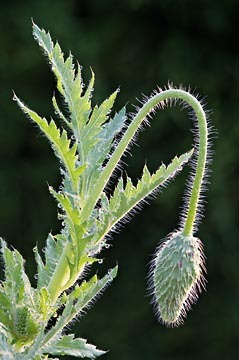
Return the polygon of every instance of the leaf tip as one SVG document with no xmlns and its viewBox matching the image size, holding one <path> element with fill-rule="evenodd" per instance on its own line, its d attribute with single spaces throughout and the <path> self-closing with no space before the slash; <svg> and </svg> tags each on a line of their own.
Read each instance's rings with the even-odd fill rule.
<svg viewBox="0 0 239 360">
<path fill-rule="evenodd" d="M 113 279 L 117 276 L 118 270 L 118 263 L 114 268 L 110 270 L 110 275 L 112 278 Z"/>
</svg>

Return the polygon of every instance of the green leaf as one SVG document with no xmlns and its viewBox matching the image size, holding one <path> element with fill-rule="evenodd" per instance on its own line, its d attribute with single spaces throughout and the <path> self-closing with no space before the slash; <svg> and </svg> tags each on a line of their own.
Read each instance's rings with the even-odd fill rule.
<svg viewBox="0 0 239 360">
<path fill-rule="evenodd" d="M 0 326 L 0 356 L 1 360 L 13 360 L 15 359 L 14 352 L 14 348 L 9 343 L 7 340 L 7 335 L 2 332 Z"/>
<path fill-rule="evenodd" d="M 71 127 L 74 132 L 76 139 L 79 140 L 79 129 L 87 123 L 91 109 L 91 94 L 93 90 L 94 82 L 94 76 L 93 71 L 89 85 L 83 96 L 81 96 L 83 88 L 83 85 L 81 75 L 81 67 L 78 65 L 76 73 L 71 54 L 69 56 L 65 61 L 64 55 L 58 43 L 54 44 L 49 34 L 44 29 L 40 29 L 37 25 L 33 24 L 33 35 L 48 57 L 54 74 L 55 74 L 57 81 L 57 87 L 59 91 L 64 97 L 70 112 L 72 126 Z M 67 119 L 68 125 L 70 123 Z"/>
<path fill-rule="evenodd" d="M 192 151 L 184 154 L 179 157 L 175 157 L 172 161 L 167 167 L 163 164 L 155 173 L 151 175 L 146 165 L 145 165 L 141 179 L 138 182 L 136 186 L 133 185 L 131 179 L 127 176 L 126 184 L 124 190 L 122 190 L 122 180 L 116 188 L 115 192 L 109 202 L 109 208 L 108 212 L 112 214 L 113 217 L 115 217 L 115 221 L 118 221 L 128 213 L 143 200 L 153 192 L 170 180 L 175 176 L 175 174 L 182 170 L 182 166 L 187 163 L 192 154 Z"/>
<path fill-rule="evenodd" d="M 163 185 L 173 178 L 182 168 L 188 161 L 192 155 L 193 151 L 190 151 L 180 156 L 178 159 L 177 155 L 167 167 L 163 164 L 155 173 L 151 175 L 146 165 L 145 165 L 141 179 L 138 182 L 136 186 L 133 185 L 131 179 L 127 176 L 125 188 L 124 186 L 122 177 L 120 178 L 112 196 L 108 201 L 105 195 L 102 195 L 103 202 L 101 202 L 101 207 L 95 219 L 95 225 L 98 230 L 92 238 L 88 246 L 89 251 L 92 252 L 92 255 L 96 253 L 97 246 L 116 224 L 136 207 L 146 198 L 159 189 L 159 187 Z"/>
<path fill-rule="evenodd" d="M 24 260 L 17 250 L 11 250 L 7 248 L 6 244 L 2 239 L 2 255 L 5 265 L 5 279 L 0 288 L 0 321 L 8 332 L 8 338 L 11 339 L 13 344 L 30 344 L 37 335 L 39 324 L 41 321 L 41 313 L 39 314 L 39 308 L 38 306 L 36 290 L 32 288 L 24 269 Z"/>
<path fill-rule="evenodd" d="M 64 335 L 55 341 L 53 340 L 49 345 L 44 348 L 44 352 L 46 352 L 52 355 L 68 355 L 82 358 L 86 358 L 95 359 L 95 357 L 99 356 L 104 354 L 105 352 L 97 349 L 94 345 L 88 344 L 86 340 L 81 338 L 76 338 L 75 339 L 73 335 Z"/>
<path fill-rule="evenodd" d="M 93 160 L 92 157 L 92 153 L 94 153 L 98 145 L 101 139 L 100 139 L 99 135 L 103 129 L 102 126 L 108 119 L 109 114 L 114 102 L 117 95 L 118 91 L 115 91 L 111 96 L 102 103 L 99 107 L 96 105 L 92 112 L 88 122 L 85 126 L 80 129 L 80 143 L 81 151 L 84 155 L 85 161 L 87 162 L 92 159 L 90 164 L 94 164 L 95 160 L 93 155 Z M 90 159 L 88 159 L 89 152 L 91 155 Z"/>
<path fill-rule="evenodd" d="M 69 56 L 65 61 L 64 56 L 58 43 L 54 44 L 49 33 L 46 33 L 45 29 L 41 29 L 35 24 L 33 24 L 33 35 L 48 57 L 52 67 L 52 71 L 53 71 L 57 79 L 57 87 L 60 93 L 65 97 L 70 107 L 74 102 L 72 98 L 72 94 L 73 92 L 79 97 L 82 91 L 82 86 L 80 72 L 80 67 L 78 67 L 78 75 L 76 78 L 76 73 L 74 67 L 71 54 Z"/>
<path fill-rule="evenodd" d="M 47 287 L 53 275 L 65 246 L 66 246 L 67 240 L 63 235 L 59 235 L 61 236 L 61 241 L 56 240 L 54 236 L 50 233 L 48 236 L 46 243 L 45 252 L 45 264 L 43 261 L 36 247 L 34 248 L 35 258 L 37 263 L 38 269 L 38 284 L 37 282 L 38 289 L 43 287 Z"/>
<path fill-rule="evenodd" d="M 73 192 L 78 192 L 79 182 L 79 178 L 85 169 L 86 165 L 79 166 L 79 160 L 77 154 L 77 145 L 75 144 L 70 148 L 70 139 L 68 139 L 66 131 L 64 130 L 61 132 L 57 127 L 53 119 L 48 123 L 46 119 L 41 117 L 35 112 L 31 110 L 21 102 L 21 101 L 15 94 L 14 98 L 17 102 L 22 111 L 30 117 L 33 122 L 37 123 L 40 128 L 46 136 L 50 141 L 57 156 L 63 164 L 71 180 L 71 184 Z"/>
<path fill-rule="evenodd" d="M 104 164 L 109 160 L 111 151 L 117 144 L 116 136 L 122 131 L 125 125 L 126 118 L 126 110 L 124 106 L 119 112 L 115 114 L 115 116 L 102 126 L 100 131 L 97 136 L 98 141 L 96 146 L 93 146 L 88 153 L 87 162 L 92 165 L 86 169 L 85 177 L 87 175 L 89 179 L 88 184 L 88 189 L 92 189 L 95 184 L 98 180 L 99 176 Z"/>
<path fill-rule="evenodd" d="M 71 194 L 65 194 L 61 192 L 57 192 L 51 187 L 49 187 L 50 192 L 55 198 L 65 213 L 65 216 L 61 214 L 60 213 L 60 218 L 63 219 L 68 222 L 69 227 L 72 232 L 76 231 L 76 226 L 80 227 L 81 221 L 79 207 L 80 207 L 79 200 L 76 195 L 74 199 L 73 199 L 75 204 L 73 206 L 71 199 L 70 201 Z"/>
<path fill-rule="evenodd" d="M 12 305 L 14 302 L 14 306 L 20 304 L 28 298 L 32 298 L 34 295 L 31 286 L 30 282 L 25 272 L 24 267 L 24 260 L 21 255 L 17 250 L 10 251 L 7 247 L 5 241 L 1 240 L 1 249 L 2 255 L 5 265 L 5 280 L 1 288 L 3 289 L 6 296 L 2 294 L 1 298 L 2 304 L 5 303 L 6 309 L 8 302 L 6 298 L 11 299 Z"/>
<path fill-rule="evenodd" d="M 75 317 L 80 315 L 82 311 L 89 307 L 89 306 L 104 290 L 113 280 L 117 274 L 118 267 L 117 266 L 114 268 L 109 270 L 107 274 L 101 279 L 98 279 L 96 275 L 91 278 L 88 282 L 83 281 L 81 285 L 76 285 L 72 292 L 68 295 L 65 296 L 65 307 L 61 315 L 58 319 L 54 327 L 46 334 L 44 339 L 43 344 L 44 345 L 48 344 L 56 335 L 60 335 L 62 331 Z"/>
<path fill-rule="evenodd" d="M 50 295 L 46 287 L 41 287 L 38 292 L 38 296 L 39 312 L 40 313 L 43 320 L 44 321 L 48 321 L 49 318 L 55 310 L 55 309 L 51 307 L 51 300 Z"/>
<path fill-rule="evenodd" d="M 55 96 L 53 96 L 52 99 L 52 103 L 55 110 L 56 116 L 57 114 L 59 118 L 65 122 L 69 129 L 71 129 L 71 125 L 69 121 L 66 118 L 62 112 L 59 107 Z"/>
</svg>

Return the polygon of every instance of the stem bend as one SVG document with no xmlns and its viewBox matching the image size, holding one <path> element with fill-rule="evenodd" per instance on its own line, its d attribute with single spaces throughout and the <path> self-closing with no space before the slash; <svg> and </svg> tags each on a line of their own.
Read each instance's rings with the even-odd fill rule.
<svg viewBox="0 0 239 360">
<path fill-rule="evenodd" d="M 152 97 L 139 111 L 135 117 L 139 119 L 146 116 L 157 104 L 162 103 L 166 100 L 171 99 L 180 99 L 186 102 L 194 110 L 198 123 L 199 138 L 197 146 L 197 163 L 195 172 L 191 187 L 189 191 L 187 207 L 182 226 L 182 232 L 185 236 L 189 236 L 193 235 L 199 204 L 200 194 L 202 189 L 203 179 L 205 174 L 207 157 L 208 147 L 208 133 L 206 115 L 204 110 L 201 104 L 195 96 L 184 90 L 180 89 L 168 89 L 157 94 Z"/>
<path fill-rule="evenodd" d="M 199 135 L 197 161 L 196 169 L 188 198 L 186 213 L 184 218 L 183 229 L 182 231 L 185 236 L 189 236 L 193 234 L 194 230 L 194 225 L 196 220 L 200 196 L 201 191 L 206 168 L 207 153 L 208 145 L 208 133 L 206 115 L 200 102 L 191 94 L 185 90 L 170 88 L 154 95 L 143 105 L 134 118 L 122 138 L 101 175 L 97 184 L 92 192 L 93 196 L 92 195 L 87 204 L 82 211 L 82 215 L 83 219 L 87 219 L 90 215 L 100 197 L 102 192 L 118 163 L 123 154 L 132 140 L 140 125 L 151 111 L 158 106 L 171 99 L 179 99 L 185 101 L 194 111 L 196 115 L 198 123 Z"/>
</svg>

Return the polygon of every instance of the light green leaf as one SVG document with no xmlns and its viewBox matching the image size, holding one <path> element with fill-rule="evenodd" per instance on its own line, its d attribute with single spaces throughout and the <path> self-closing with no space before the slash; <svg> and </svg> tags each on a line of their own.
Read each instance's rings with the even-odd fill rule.
<svg viewBox="0 0 239 360">
<path fill-rule="evenodd" d="M 44 345 L 48 344 L 56 335 L 60 335 L 62 331 L 75 317 L 80 315 L 82 311 L 89 307 L 89 306 L 104 290 L 113 280 L 117 274 L 118 267 L 117 266 L 114 268 L 109 270 L 107 274 L 101 279 L 98 279 L 96 275 L 91 278 L 88 282 L 83 281 L 81 285 L 77 285 L 69 295 L 65 296 L 65 307 L 62 314 L 58 319 L 54 327 L 46 334 L 44 339 L 43 344 Z"/>
<path fill-rule="evenodd" d="M 69 56 L 65 61 L 64 56 L 58 43 L 54 44 L 49 33 L 46 33 L 45 29 L 41 29 L 35 24 L 33 24 L 33 34 L 35 38 L 39 44 L 43 49 L 48 57 L 52 67 L 52 71 L 53 71 L 57 79 L 57 86 L 60 93 L 65 97 L 70 107 L 74 101 L 73 101 L 72 97 L 72 93 L 76 93 L 79 97 L 82 91 L 82 86 L 79 66 L 78 71 L 77 78 L 76 75 L 71 54 Z"/>
<path fill-rule="evenodd" d="M 34 297 L 30 282 L 25 272 L 24 267 L 24 262 L 25 262 L 20 253 L 16 250 L 11 251 L 11 250 L 7 248 L 5 241 L 1 240 L 1 249 L 2 255 L 5 265 L 5 281 L 1 287 L 4 291 L 6 296 L 4 299 L 3 293 L 1 299 L 7 306 L 7 301 L 6 297 L 10 298 L 13 305 L 14 302 L 15 306 L 21 304 L 25 299 Z"/>
<path fill-rule="evenodd" d="M 48 123 L 46 119 L 41 117 L 35 112 L 31 110 L 21 102 L 21 101 L 15 94 L 14 98 L 17 102 L 22 111 L 28 115 L 40 128 L 49 140 L 51 143 L 57 156 L 63 164 L 71 180 L 72 191 L 78 192 L 79 182 L 79 177 L 85 169 L 86 165 L 79 166 L 79 160 L 76 152 L 77 150 L 77 145 L 75 144 L 70 148 L 70 139 L 68 139 L 66 131 L 64 130 L 61 132 L 57 127 L 53 119 Z"/>
<path fill-rule="evenodd" d="M 155 173 L 151 175 L 146 165 L 144 168 L 142 176 L 135 187 L 131 180 L 128 176 L 124 190 L 122 192 L 122 179 L 116 188 L 116 192 L 115 192 L 109 202 L 109 211 L 115 219 L 115 221 L 118 221 L 128 213 L 144 199 L 161 186 L 173 178 L 175 174 L 182 170 L 183 165 L 187 163 L 192 154 L 192 151 L 184 154 L 179 157 L 175 157 L 172 161 L 167 167 L 163 164 Z"/>
<path fill-rule="evenodd" d="M 14 348 L 8 343 L 6 335 L 2 332 L 0 331 L 0 356 L 1 360 L 14 360 Z M 1 327 L 0 329 L 1 330 Z"/>
<path fill-rule="evenodd" d="M 46 287 L 41 287 L 38 292 L 38 299 L 39 313 L 40 313 L 43 320 L 43 321 L 47 321 L 54 310 L 55 309 L 51 307 L 51 300 L 50 295 Z"/>
<path fill-rule="evenodd" d="M 81 151 L 84 155 L 86 163 L 88 161 L 88 153 L 94 151 L 96 146 L 100 140 L 98 136 L 102 130 L 102 126 L 108 119 L 109 114 L 114 102 L 117 95 L 118 91 L 115 91 L 111 96 L 102 103 L 98 108 L 97 104 L 93 110 L 88 122 L 85 126 L 81 128 L 80 132 L 81 138 L 80 136 L 80 140 Z"/>
<path fill-rule="evenodd" d="M 79 212 L 80 203 L 79 196 L 75 195 L 72 199 L 71 194 L 65 193 L 61 193 L 57 192 L 50 186 L 50 192 L 55 198 L 58 202 L 64 213 L 59 213 L 58 215 L 59 219 L 64 219 L 64 226 L 68 226 L 68 230 L 66 227 L 65 230 L 69 234 L 68 238 L 75 250 L 74 252 L 75 254 L 73 261 L 75 265 L 79 263 L 79 256 L 80 258 L 79 250 L 83 245 L 83 241 L 84 227 L 81 223 L 80 210 Z"/>
<path fill-rule="evenodd" d="M 52 103 L 55 110 L 56 115 L 58 115 L 60 119 L 64 121 L 69 128 L 71 128 L 71 124 L 70 123 L 66 118 L 62 112 L 59 107 L 55 96 L 53 96 L 52 99 Z"/>
<path fill-rule="evenodd" d="M 65 235 L 60 235 L 61 237 L 61 241 L 56 240 L 56 238 L 50 233 L 48 236 L 46 243 L 45 252 L 45 264 L 43 261 L 36 247 L 34 250 L 35 256 L 38 268 L 38 284 L 37 282 L 38 289 L 43 287 L 47 287 L 53 275 L 65 246 L 66 246 L 67 240 L 64 236 Z"/>
<path fill-rule="evenodd" d="M 64 97 L 69 109 L 71 118 L 72 125 L 71 127 L 74 132 L 76 138 L 79 142 L 79 129 L 87 123 L 91 110 L 91 94 L 93 90 L 94 82 L 94 76 L 93 71 L 89 85 L 83 96 L 81 96 L 83 88 L 83 85 L 81 75 L 81 69 L 78 64 L 76 72 L 71 54 L 65 61 L 64 59 L 64 55 L 58 43 L 54 44 L 50 36 L 44 29 L 40 29 L 37 25 L 33 24 L 33 35 L 39 44 L 44 50 L 49 59 L 53 72 L 57 79 L 57 87 L 59 91 Z"/>
<path fill-rule="evenodd" d="M 117 144 L 116 136 L 122 131 L 125 125 L 126 118 L 126 110 L 124 106 L 119 112 L 115 114 L 115 116 L 102 126 L 100 131 L 97 136 L 98 141 L 96 146 L 93 146 L 88 153 L 87 161 L 92 165 L 86 169 L 85 177 L 87 175 L 89 179 L 88 182 L 88 189 L 92 189 L 98 180 L 101 171 L 103 166 L 109 159 L 110 155 L 109 155 L 111 151 Z"/>
<path fill-rule="evenodd" d="M 54 196 L 65 213 L 66 214 L 65 218 L 61 213 L 60 218 L 64 218 L 68 223 L 71 230 L 75 231 L 75 227 L 80 225 L 81 221 L 80 216 L 79 206 L 80 208 L 79 198 L 77 198 L 77 194 L 74 198 L 74 206 L 72 203 L 73 201 L 70 201 L 73 199 L 70 199 L 71 195 L 58 192 L 57 192 L 51 187 L 49 187 L 49 189 L 50 193 Z"/>
<path fill-rule="evenodd" d="M 81 338 L 76 338 L 75 339 L 73 335 L 65 335 L 55 341 L 53 340 L 49 345 L 44 348 L 44 352 L 46 352 L 52 355 L 68 355 L 83 358 L 87 358 L 94 359 L 99 356 L 104 354 L 105 352 L 97 349 L 94 345 L 88 344 L 86 340 Z"/>
<path fill-rule="evenodd" d="M 122 178 L 120 178 L 112 196 L 107 202 L 104 195 L 101 196 L 106 200 L 101 203 L 101 207 L 95 219 L 95 225 L 98 230 L 92 238 L 88 246 L 89 251 L 93 254 L 97 253 L 97 249 L 102 249 L 96 245 L 103 241 L 104 237 L 109 233 L 116 224 L 136 207 L 146 198 L 159 189 L 159 187 L 163 185 L 173 178 L 182 168 L 188 161 L 192 155 L 193 151 L 184 154 L 179 157 L 176 156 L 167 167 L 163 164 L 155 173 L 151 175 L 146 165 L 144 168 L 142 176 L 135 187 L 129 177 L 127 177 L 125 187 L 124 187 Z"/>
</svg>

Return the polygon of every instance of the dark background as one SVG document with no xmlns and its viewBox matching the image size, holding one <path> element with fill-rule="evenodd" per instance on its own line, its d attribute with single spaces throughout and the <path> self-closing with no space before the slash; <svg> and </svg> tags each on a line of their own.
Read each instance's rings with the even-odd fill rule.
<svg viewBox="0 0 239 360">
<path fill-rule="evenodd" d="M 47 142 L 36 128 L 23 115 L 12 100 L 12 88 L 32 108 L 49 118 L 53 113 L 50 100 L 54 89 L 54 79 L 48 67 L 31 35 L 31 16 L 39 26 L 50 30 L 53 38 L 58 39 L 66 54 L 69 48 L 84 67 L 85 83 L 89 81 L 90 65 L 96 73 L 95 102 L 100 102 L 120 85 L 121 89 L 115 110 L 127 103 L 128 112 L 134 111 L 132 104 L 138 105 L 136 98 L 141 98 L 143 93 L 148 95 L 158 86 L 164 86 L 170 80 L 176 85 L 188 85 L 206 99 L 207 108 L 212 110 L 211 120 L 218 133 L 217 138 L 213 140 L 214 157 L 204 220 L 198 234 L 204 243 L 207 260 L 208 278 L 207 292 L 202 293 L 198 302 L 189 313 L 184 325 L 171 330 L 157 324 L 146 291 L 146 279 L 149 261 L 159 240 L 173 230 L 177 225 L 187 168 L 148 206 L 115 236 L 110 249 L 104 252 L 105 262 L 99 266 L 100 275 L 118 261 L 119 276 L 86 316 L 74 325 L 76 332 L 101 348 L 111 350 L 101 359 L 122 360 L 162 359 L 168 360 L 211 359 L 232 359 L 237 357 L 239 324 L 239 289 L 238 274 L 239 254 L 236 209 L 238 201 L 238 154 L 235 148 L 239 133 L 238 124 L 238 40 L 233 40 L 237 30 L 239 9 L 237 0 L 186 1 L 126 0 L 119 1 L 27 0 L 2 2 L 0 9 L 0 154 L 0 234 L 23 254 L 27 261 L 26 269 L 34 282 L 35 267 L 32 250 L 36 242 L 41 248 L 49 231 L 57 232 L 59 228 L 55 203 L 48 193 L 47 182 L 57 188 L 60 180 L 56 161 Z M 146 160 L 151 170 L 191 147 L 192 137 L 188 130 L 192 125 L 185 112 L 177 108 L 158 112 L 152 121 L 152 126 L 139 135 L 138 146 L 132 149 L 132 157 L 126 157 L 128 175 L 136 179 L 139 175 Z"/>
</svg>

